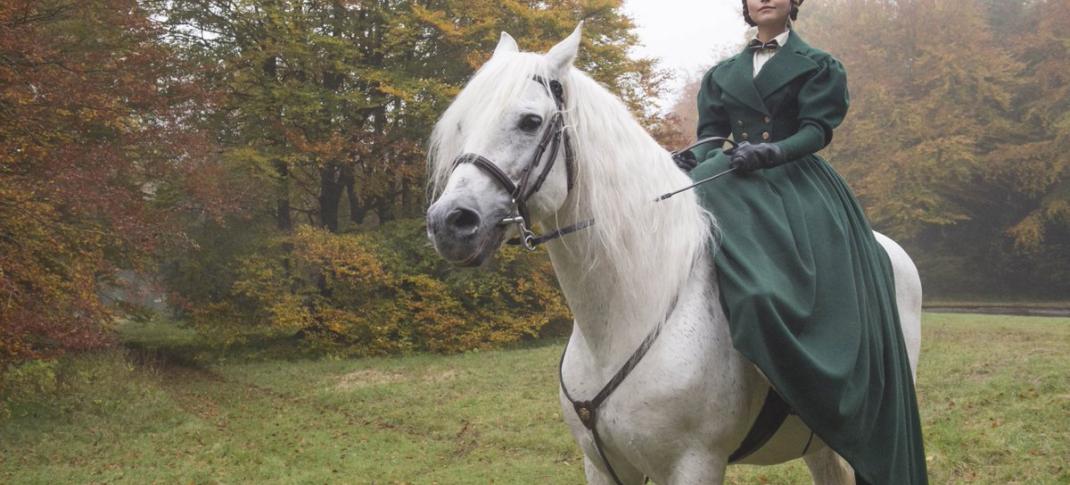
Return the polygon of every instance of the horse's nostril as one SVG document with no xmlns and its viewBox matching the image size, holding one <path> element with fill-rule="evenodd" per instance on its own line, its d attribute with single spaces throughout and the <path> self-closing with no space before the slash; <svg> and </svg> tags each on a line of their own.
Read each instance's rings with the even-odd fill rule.
<svg viewBox="0 0 1070 485">
<path fill-rule="evenodd" d="M 480 222 L 480 216 L 475 212 L 465 208 L 458 208 L 447 214 L 446 222 L 449 227 L 459 232 L 473 232 L 478 229 Z"/>
</svg>

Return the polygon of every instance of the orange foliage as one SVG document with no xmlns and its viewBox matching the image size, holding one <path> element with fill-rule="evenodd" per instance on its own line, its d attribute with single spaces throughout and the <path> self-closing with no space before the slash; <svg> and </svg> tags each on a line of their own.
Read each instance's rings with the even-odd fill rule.
<svg viewBox="0 0 1070 485">
<path fill-rule="evenodd" d="M 194 136 L 181 134 L 169 104 L 185 98 L 184 85 L 176 82 L 166 94 L 158 81 L 170 74 L 169 55 L 158 41 L 153 25 L 135 0 L 104 0 L 89 2 L 50 0 L 0 2 L 0 373 L 9 362 L 105 344 L 111 314 L 100 298 L 116 267 L 132 267 L 144 262 L 151 251 L 175 237 L 163 208 L 179 199 L 164 200 L 176 179 L 169 176 L 180 162 L 193 162 Z"/>
<path fill-rule="evenodd" d="M 428 246 L 420 220 L 406 220 L 386 225 L 375 233 L 338 235 L 306 226 L 297 229 L 288 243 L 292 244 L 289 273 L 270 255 L 247 258 L 235 287 L 236 296 L 225 303 L 202 305 L 195 315 L 201 325 L 226 335 L 228 326 L 268 324 L 277 329 L 302 333 L 315 345 L 341 352 L 362 355 L 378 355 L 419 350 L 451 352 L 488 348 L 537 336 L 549 323 L 570 318 L 547 258 L 541 253 L 533 254 L 507 247 L 490 267 L 479 270 L 458 270 L 445 265 Z M 243 300 L 251 302 L 244 314 L 237 304 Z"/>
</svg>

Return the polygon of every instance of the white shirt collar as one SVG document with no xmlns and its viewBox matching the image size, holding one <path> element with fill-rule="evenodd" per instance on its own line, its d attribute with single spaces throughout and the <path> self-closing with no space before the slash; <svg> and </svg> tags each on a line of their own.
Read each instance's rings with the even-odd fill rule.
<svg viewBox="0 0 1070 485">
<path fill-rule="evenodd" d="M 753 76 L 756 77 L 762 68 L 778 51 L 758 49 L 753 53 Z M 789 29 L 773 38 L 777 41 L 780 48 L 784 48 L 791 30 Z"/>
<path fill-rule="evenodd" d="M 790 34 L 791 30 L 792 29 L 788 29 L 776 36 L 772 39 L 777 41 L 780 47 L 783 47 L 786 43 Z M 758 38 L 757 33 L 754 38 L 756 41 Z"/>
</svg>

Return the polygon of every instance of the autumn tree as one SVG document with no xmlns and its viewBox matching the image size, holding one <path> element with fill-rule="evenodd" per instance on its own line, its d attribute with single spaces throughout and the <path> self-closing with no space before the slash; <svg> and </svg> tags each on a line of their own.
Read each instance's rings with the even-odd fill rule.
<svg viewBox="0 0 1070 485">
<path fill-rule="evenodd" d="M 344 212 L 355 224 L 363 221 L 366 214 L 375 213 L 380 221 L 419 214 L 423 206 L 423 143 L 435 119 L 473 70 L 487 59 L 501 30 L 511 31 L 528 49 L 542 50 L 569 33 L 579 19 L 587 19 L 589 33 L 580 64 L 624 97 L 637 113 L 647 114 L 662 80 L 650 60 L 628 58 L 626 47 L 636 42 L 630 21 L 620 13 L 620 1 L 503 2 L 442 0 L 432 1 L 391 0 L 367 1 L 257 1 L 183 0 L 160 2 L 155 7 L 169 28 L 171 40 L 191 58 L 202 62 L 204 81 L 223 96 L 203 120 L 217 131 L 228 156 L 255 165 L 274 179 L 275 211 L 278 227 L 288 230 L 293 224 L 292 215 L 306 216 L 309 222 L 337 232 Z"/>
<path fill-rule="evenodd" d="M 192 98 L 188 85 L 175 81 L 167 91 L 160 87 L 173 73 L 168 54 L 156 41 L 158 33 L 146 13 L 132 0 L 71 1 L 67 0 L 19 0 L 0 3 L 0 372 L 8 362 L 75 349 L 91 348 L 107 343 L 107 329 L 115 313 L 101 299 L 117 268 L 147 268 L 153 250 L 180 240 L 167 214 L 180 206 L 207 216 L 220 206 L 190 196 L 185 175 L 201 160 L 195 135 L 180 129 L 182 117 L 170 108 Z M 213 192 L 208 185 L 202 187 L 205 196 Z"/>
<path fill-rule="evenodd" d="M 199 249 L 172 255 L 162 269 L 184 310 L 204 327 L 270 323 L 247 288 L 270 288 L 285 295 L 266 299 L 286 302 L 293 313 L 313 316 L 304 335 L 335 329 L 327 316 L 362 310 L 348 307 L 325 313 L 319 305 L 335 304 L 330 273 L 302 271 L 304 224 L 334 232 L 361 232 L 396 218 L 422 218 L 425 205 L 425 144 L 435 121 L 474 71 L 489 58 L 503 30 L 511 33 L 526 51 L 544 51 L 569 34 L 580 20 L 585 20 L 584 44 L 577 65 L 622 97 L 637 115 L 650 123 L 663 77 L 650 59 L 633 59 L 627 49 L 636 42 L 630 20 L 621 13 L 621 0 L 543 1 L 502 2 L 485 0 L 266 1 L 164 0 L 148 2 L 166 30 L 166 41 L 179 52 L 183 61 L 200 66 L 189 75 L 214 96 L 197 110 L 195 125 L 212 133 L 227 167 L 246 167 L 248 186 L 258 189 L 268 203 L 243 223 L 208 221 L 188 228 Z M 537 292 L 553 294 L 548 287 Z"/>
<path fill-rule="evenodd" d="M 1070 267 L 1067 256 L 1070 252 L 1070 32 L 1070 4 L 1057 1 L 1029 2 L 1028 20 L 1033 27 L 1012 46 L 1025 63 L 1023 88 L 1017 102 L 1017 110 L 1024 125 L 1017 140 L 1010 140 L 996 149 L 1002 153 L 1018 153 L 1018 157 L 1004 157 L 998 168 L 998 174 L 1009 190 L 1022 195 L 1015 206 L 1016 220 L 1006 232 L 1013 240 L 1015 250 L 1030 255 L 1039 263 L 1035 268 L 1050 274 L 1053 281 L 1067 281 L 1070 277 Z"/>
</svg>

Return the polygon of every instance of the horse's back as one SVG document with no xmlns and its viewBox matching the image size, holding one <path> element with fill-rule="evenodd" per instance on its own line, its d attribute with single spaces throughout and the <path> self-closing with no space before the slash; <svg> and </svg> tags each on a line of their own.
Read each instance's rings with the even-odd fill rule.
<svg viewBox="0 0 1070 485">
<path fill-rule="evenodd" d="M 885 250 L 890 260 L 894 275 L 897 305 L 901 327 L 911 367 L 912 374 L 916 379 L 916 374 L 920 351 L 921 336 L 922 289 L 919 273 L 911 258 L 901 246 L 893 240 L 878 232 L 874 231 L 875 239 Z"/>
</svg>

